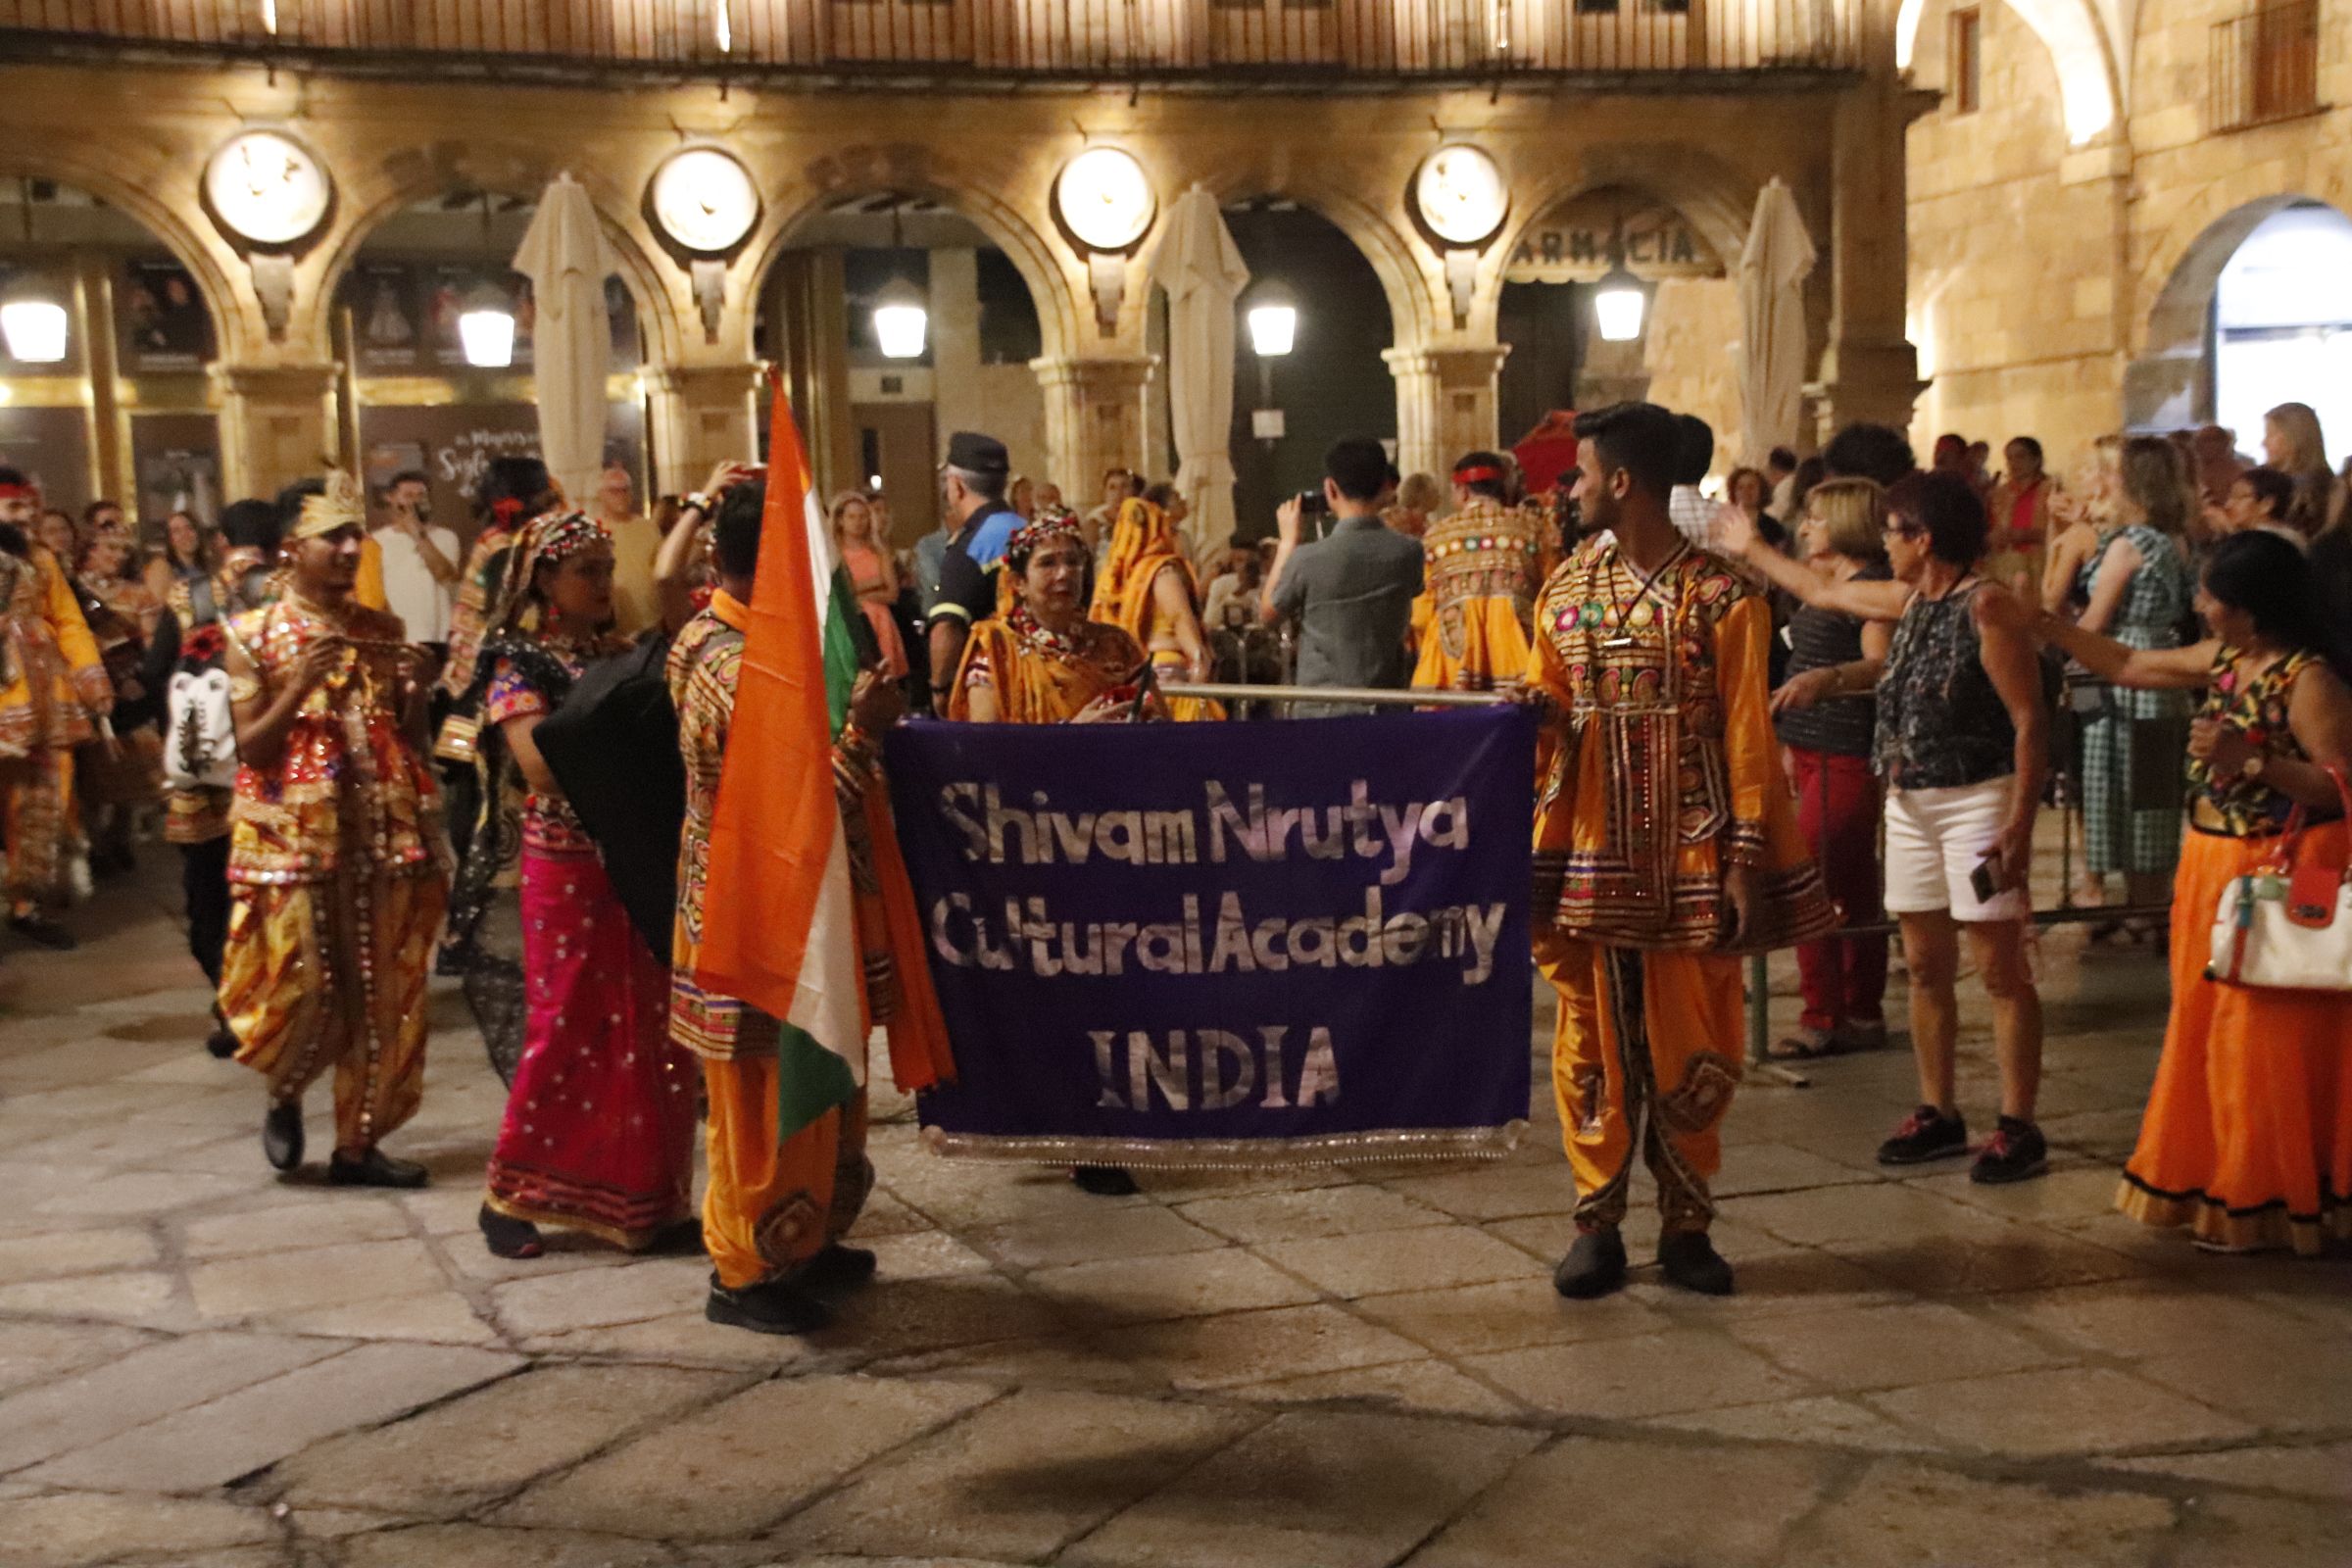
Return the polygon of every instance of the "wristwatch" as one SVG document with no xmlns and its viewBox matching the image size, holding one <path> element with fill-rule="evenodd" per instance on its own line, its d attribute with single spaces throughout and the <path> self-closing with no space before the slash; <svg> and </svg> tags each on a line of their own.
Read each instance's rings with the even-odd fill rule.
<svg viewBox="0 0 2352 1568">
<path fill-rule="evenodd" d="M 692 510 L 707 517 L 714 515 L 715 498 L 705 492 L 692 492 L 681 497 L 681 510 Z"/>
</svg>

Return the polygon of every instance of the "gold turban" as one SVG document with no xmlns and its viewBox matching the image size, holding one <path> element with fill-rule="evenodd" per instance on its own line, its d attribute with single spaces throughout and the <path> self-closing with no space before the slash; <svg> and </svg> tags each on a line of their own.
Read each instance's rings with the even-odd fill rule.
<svg viewBox="0 0 2352 1568">
<path fill-rule="evenodd" d="M 325 475 L 325 487 L 322 493 L 305 497 L 291 534 L 294 539 L 317 538 L 346 526 L 366 527 L 365 499 L 358 484 L 349 473 L 335 469 Z"/>
</svg>

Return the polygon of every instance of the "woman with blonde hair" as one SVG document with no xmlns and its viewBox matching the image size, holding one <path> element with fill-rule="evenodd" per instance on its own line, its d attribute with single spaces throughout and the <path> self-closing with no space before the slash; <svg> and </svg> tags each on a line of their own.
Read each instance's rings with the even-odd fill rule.
<svg viewBox="0 0 2352 1568">
<path fill-rule="evenodd" d="M 881 652 L 882 671 L 893 681 L 905 679 L 908 669 L 906 651 L 892 609 L 900 594 L 901 584 L 896 559 L 880 529 L 874 506 L 863 492 L 852 490 L 835 497 L 829 517 L 834 548 Z"/>
<path fill-rule="evenodd" d="M 1799 826 L 1809 840 L 1829 893 L 1849 925 L 1877 921 L 1883 893 L 1877 848 L 1883 799 L 1870 761 L 1877 710 L 1873 693 L 1890 642 L 1890 623 L 1801 603 L 1788 618 L 1789 671 L 1774 697 L 1775 724 L 1797 797 Z M 1797 1029 L 1771 1049 L 1774 1055 L 1790 1059 L 1883 1046 L 1887 1038 L 1882 1005 L 1888 961 L 1886 937 L 1831 937 L 1797 947 L 1803 1008 Z M 1796 535 L 1799 558 L 1830 583 L 1891 581 L 1884 538 L 1886 515 L 1883 488 L 1867 478 L 1840 478 L 1814 486 Z"/>
<path fill-rule="evenodd" d="M 2328 463 L 2322 427 L 2316 413 L 2306 403 L 2287 402 L 2271 409 L 2265 416 L 2264 451 L 2266 464 L 2290 475 L 2297 487 L 2284 520 L 2310 539 L 2341 523 L 2345 505 L 2345 487 Z"/>
<path fill-rule="evenodd" d="M 1415 538 L 1422 538 L 1446 501 L 1444 490 L 1437 476 L 1424 472 L 1416 472 L 1402 479 L 1392 504 L 1382 514 L 1382 521 L 1394 531 Z"/>
</svg>

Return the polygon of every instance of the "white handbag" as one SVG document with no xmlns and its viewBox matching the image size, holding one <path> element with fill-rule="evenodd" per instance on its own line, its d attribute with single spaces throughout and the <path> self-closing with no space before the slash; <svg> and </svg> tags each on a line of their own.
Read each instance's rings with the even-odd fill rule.
<svg viewBox="0 0 2352 1568">
<path fill-rule="evenodd" d="M 2352 992 L 2352 867 L 2298 855 L 2307 814 L 2298 804 L 2289 818 L 2276 862 L 2232 879 L 2223 890 L 2212 931 L 2207 977 L 2223 982 L 2268 989 Z M 2341 770 L 2329 769 L 2351 818 L 2352 789 Z"/>
<path fill-rule="evenodd" d="M 232 788 L 238 764 L 233 711 L 229 692 L 229 678 L 225 671 L 218 668 L 198 672 L 183 670 L 172 675 L 168 696 L 169 720 L 164 755 L 164 772 L 173 787 Z"/>
</svg>

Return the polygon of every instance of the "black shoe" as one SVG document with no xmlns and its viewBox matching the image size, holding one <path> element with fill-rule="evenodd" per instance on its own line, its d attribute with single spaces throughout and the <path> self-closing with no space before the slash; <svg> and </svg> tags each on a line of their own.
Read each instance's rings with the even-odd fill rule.
<svg viewBox="0 0 2352 1568">
<path fill-rule="evenodd" d="M 271 1103 L 266 1114 L 262 1138 L 266 1159 L 275 1169 L 282 1172 L 295 1170 L 302 1163 L 305 1148 L 305 1132 L 301 1105 L 297 1101 Z"/>
<path fill-rule="evenodd" d="M 77 948 L 77 940 L 60 924 L 43 916 L 30 914 L 16 914 L 9 918 L 9 928 L 27 942 L 56 951 L 72 951 Z"/>
<path fill-rule="evenodd" d="M 215 1059 L 228 1059 L 234 1056 L 240 1044 L 217 1006 L 213 1010 L 214 1028 L 205 1043 L 205 1049 Z"/>
<path fill-rule="evenodd" d="M 2004 1115 L 1999 1118 L 1997 1128 L 1979 1154 L 1969 1173 L 1973 1183 L 1992 1185 L 2019 1182 L 2046 1173 L 2048 1166 L 2047 1145 L 2040 1130 L 2030 1122 Z"/>
<path fill-rule="evenodd" d="M 326 1176 L 330 1185 L 406 1189 L 422 1188 L 428 1184 L 429 1174 L 423 1165 L 387 1156 L 379 1150 L 371 1148 L 358 1159 L 350 1159 L 339 1152 L 330 1157 Z"/>
<path fill-rule="evenodd" d="M 1886 1165 L 1909 1165 L 1967 1153 L 1968 1140 L 1964 1118 L 1956 1114 L 1947 1116 L 1930 1104 L 1920 1104 L 1877 1151 L 1877 1161 Z"/>
<path fill-rule="evenodd" d="M 1661 1237 L 1656 1258 L 1664 1278 L 1673 1285 L 1699 1294 L 1722 1297 L 1733 1294 L 1735 1286 L 1733 1269 L 1714 1248 L 1705 1231 L 1683 1231 Z"/>
<path fill-rule="evenodd" d="M 656 1255 L 691 1255 L 707 1251 L 701 1219 L 689 1217 L 662 1228 L 645 1247 L 644 1251 Z"/>
<path fill-rule="evenodd" d="M 541 1234 L 532 1222 L 500 1212 L 485 1201 L 477 1214 L 477 1223 L 490 1252 L 496 1256 L 512 1260 L 527 1260 L 541 1256 L 544 1250 Z"/>
<path fill-rule="evenodd" d="M 1591 1299 L 1610 1294 L 1624 1287 L 1627 1271 L 1627 1256 L 1620 1231 L 1615 1226 L 1581 1232 L 1555 1270 L 1553 1280 L 1555 1291 L 1563 1297 L 1575 1299 Z"/>
<path fill-rule="evenodd" d="M 739 1289 L 724 1288 L 713 1275 L 707 1301 L 706 1314 L 708 1321 L 770 1335 L 799 1335 L 812 1332 L 830 1323 L 832 1313 L 824 1303 L 793 1282 L 771 1281 Z"/>
<path fill-rule="evenodd" d="M 1081 1165 L 1072 1168 L 1072 1180 L 1080 1190 L 1094 1196 L 1120 1197 L 1137 1195 L 1142 1190 L 1126 1168 L 1111 1166 Z"/>
<path fill-rule="evenodd" d="M 794 1284 L 811 1292 L 845 1292 L 857 1289 L 870 1282 L 877 1270 L 876 1253 L 868 1250 L 833 1244 L 820 1250 L 793 1279 Z"/>
</svg>

